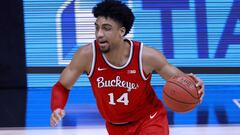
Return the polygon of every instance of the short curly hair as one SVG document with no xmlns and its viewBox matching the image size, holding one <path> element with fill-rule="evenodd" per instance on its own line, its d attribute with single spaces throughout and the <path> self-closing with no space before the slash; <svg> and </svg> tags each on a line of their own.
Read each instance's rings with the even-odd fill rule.
<svg viewBox="0 0 240 135">
<path fill-rule="evenodd" d="M 133 13 L 129 7 L 124 3 L 120 2 L 122 1 L 112 0 L 103 0 L 103 1 L 99 3 L 94 7 L 93 6 L 92 12 L 95 18 L 99 17 L 100 16 L 108 18 L 109 17 L 115 21 L 116 21 L 122 25 L 122 26 L 126 28 L 126 32 L 125 32 L 124 36 L 128 34 L 132 27 L 134 22 L 135 17 Z"/>
</svg>

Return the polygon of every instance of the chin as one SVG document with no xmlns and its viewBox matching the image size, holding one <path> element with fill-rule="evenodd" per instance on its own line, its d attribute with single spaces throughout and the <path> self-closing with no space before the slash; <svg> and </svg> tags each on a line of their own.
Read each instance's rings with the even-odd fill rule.
<svg viewBox="0 0 240 135">
<path fill-rule="evenodd" d="M 110 50 L 110 48 L 102 49 L 100 47 L 100 51 L 103 53 L 108 53 Z"/>
</svg>

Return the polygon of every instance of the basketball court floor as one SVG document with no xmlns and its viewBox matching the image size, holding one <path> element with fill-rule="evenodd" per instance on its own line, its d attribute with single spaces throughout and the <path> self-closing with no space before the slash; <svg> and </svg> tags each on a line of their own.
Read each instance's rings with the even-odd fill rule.
<svg viewBox="0 0 240 135">
<path fill-rule="evenodd" d="M 66 115 L 58 127 L 52 129 L 49 125 L 49 117 L 51 113 L 49 109 L 51 88 L 28 88 L 27 106 L 26 115 L 26 127 L 22 128 L 0 128 L 0 135 L 108 135 L 105 128 L 103 119 L 101 117 L 97 109 L 90 87 L 80 87 L 78 88 L 73 88 L 70 95 L 68 103 L 65 109 L 66 111 Z M 175 113 L 169 111 L 168 115 L 170 127 L 170 135 L 240 135 L 240 85 L 235 86 L 206 86 L 206 93 L 203 102 L 190 112 L 181 114 Z M 161 100 L 161 91 L 157 92 Z M 162 89 L 162 86 L 157 86 L 156 89 Z"/>
<path fill-rule="evenodd" d="M 88 127 L 80 126 L 82 127 L 54 128 L 8 128 L 4 128 L 0 129 L 0 135 L 108 135 L 106 131 L 104 126 L 94 126 Z M 170 129 L 170 135 L 240 135 L 240 125 L 223 125 L 219 126 L 215 125 L 206 126 L 202 125 L 203 126 L 171 126 Z"/>
</svg>

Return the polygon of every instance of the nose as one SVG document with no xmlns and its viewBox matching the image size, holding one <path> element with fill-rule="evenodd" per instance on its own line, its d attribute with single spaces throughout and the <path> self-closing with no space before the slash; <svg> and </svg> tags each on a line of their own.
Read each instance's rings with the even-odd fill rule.
<svg viewBox="0 0 240 135">
<path fill-rule="evenodd" d="M 98 38 L 102 38 L 104 35 L 102 30 L 100 29 L 98 30 L 96 30 L 96 37 Z"/>
</svg>

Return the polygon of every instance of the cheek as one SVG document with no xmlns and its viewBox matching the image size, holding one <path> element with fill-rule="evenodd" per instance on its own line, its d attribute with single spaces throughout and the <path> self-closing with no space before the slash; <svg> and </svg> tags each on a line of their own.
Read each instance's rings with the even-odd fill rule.
<svg viewBox="0 0 240 135">
<path fill-rule="evenodd" d="M 119 33 L 119 32 L 114 31 L 116 32 L 110 31 L 112 32 L 105 32 L 105 38 L 109 39 L 108 40 L 108 41 L 113 42 L 120 42 L 118 41 L 122 39 L 121 33 L 120 35 Z"/>
<path fill-rule="evenodd" d="M 122 38 L 121 34 L 117 32 L 110 34 L 111 37 L 117 39 L 118 39 Z"/>
</svg>

